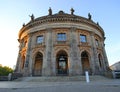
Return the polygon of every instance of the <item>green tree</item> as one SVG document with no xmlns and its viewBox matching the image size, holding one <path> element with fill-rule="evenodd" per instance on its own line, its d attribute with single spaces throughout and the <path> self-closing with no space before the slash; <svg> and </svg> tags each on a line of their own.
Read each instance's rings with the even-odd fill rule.
<svg viewBox="0 0 120 92">
<path fill-rule="evenodd" d="M 8 76 L 8 74 L 13 72 L 13 69 L 7 66 L 2 66 L 0 63 L 0 76 Z"/>
</svg>

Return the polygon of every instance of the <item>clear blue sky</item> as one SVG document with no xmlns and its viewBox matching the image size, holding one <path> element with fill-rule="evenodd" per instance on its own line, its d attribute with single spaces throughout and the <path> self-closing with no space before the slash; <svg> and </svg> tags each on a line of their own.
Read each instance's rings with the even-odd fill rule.
<svg viewBox="0 0 120 92">
<path fill-rule="evenodd" d="M 53 13 L 57 13 L 60 10 L 62 10 L 67 13 L 70 13 L 70 9 L 72 6 L 75 10 L 75 14 L 78 15 L 85 17 L 87 17 L 87 16 L 89 12 L 93 15 L 92 16 L 93 21 L 97 22 L 98 21 L 101 27 L 104 29 L 106 38 L 105 42 L 106 46 L 105 47 L 109 62 L 110 65 L 118 61 L 120 61 L 120 37 L 120 0 L 1 0 L 0 3 L 0 47 L 0 64 L 12 67 L 16 64 L 18 53 L 18 47 L 19 45 L 17 41 L 18 37 L 18 33 L 23 23 L 27 23 L 30 21 L 30 17 L 27 15 L 31 15 L 32 13 L 37 17 L 43 16 L 48 14 L 48 10 L 50 6 L 51 7 L 53 11 Z"/>
</svg>

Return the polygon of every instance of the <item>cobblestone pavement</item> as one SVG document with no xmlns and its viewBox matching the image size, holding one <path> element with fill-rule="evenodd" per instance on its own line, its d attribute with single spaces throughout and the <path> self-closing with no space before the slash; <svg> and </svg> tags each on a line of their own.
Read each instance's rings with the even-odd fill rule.
<svg viewBox="0 0 120 92">
<path fill-rule="evenodd" d="M 116 79 L 118 80 L 114 80 L 100 81 L 93 81 L 89 83 L 87 83 L 83 81 L 65 82 L 8 82 L 10 81 L 6 82 L 2 82 L 1 80 L 0 85 L 0 92 L 120 92 L 120 79 Z"/>
</svg>

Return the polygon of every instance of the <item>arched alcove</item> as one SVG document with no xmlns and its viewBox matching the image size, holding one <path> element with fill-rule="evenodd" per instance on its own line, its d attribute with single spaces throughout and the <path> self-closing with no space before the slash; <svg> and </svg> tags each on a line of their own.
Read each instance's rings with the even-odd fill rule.
<svg viewBox="0 0 120 92">
<path fill-rule="evenodd" d="M 24 69 L 25 60 L 25 56 L 23 54 L 22 58 L 21 67 L 21 69 Z"/>
<path fill-rule="evenodd" d="M 57 75 L 68 75 L 68 56 L 66 52 L 62 50 L 58 52 L 56 56 L 56 71 Z"/>
<path fill-rule="evenodd" d="M 38 52 L 35 57 L 34 67 L 33 71 L 33 75 L 36 76 L 41 76 L 42 75 L 42 71 L 43 59 L 43 54 L 39 52 Z"/>
<path fill-rule="evenodd" d="M 90 73 L 90 67 L 89 56 L 87 52 L 85 51 L 84 50 L 81 54 L 81 58 L 82 66 L 83 73 L 84 75 L 85 71 L 89 71 Z"/>
</svg>

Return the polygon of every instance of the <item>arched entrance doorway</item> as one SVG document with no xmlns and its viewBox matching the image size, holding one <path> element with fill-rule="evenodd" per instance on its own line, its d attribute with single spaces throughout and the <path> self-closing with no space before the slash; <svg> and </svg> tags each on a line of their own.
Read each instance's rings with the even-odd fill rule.
<svg viewBox="0 0 120 92">
<path fill-rule="evenodd" d="M 68 56 L 66 52 L 64 51 L 59 51 L 56 57 L 56 67 L 57 75 L 68 75 Z"/>
<path fill-rule="evenodd" d="M 87 72 L 91 73 L 90 68 L 89 57 L 87 52 L 85 51 L 83 52 L 82 52 L 81 56 L 82 66 L 83 74 L 85 74 L 85 71 L 89 71 Z"/>
<path fill-rule="evenodd" d="M 33 71 L 33 75 L 36 76 L 41 76 L 42 74 L 42 67 L 43 61 L 43 57 L 42 53 L 38 52 L 35 58 L 34 68 Z"/>
</svg>

